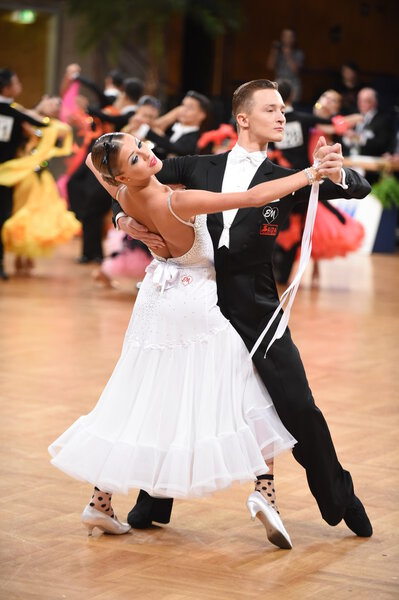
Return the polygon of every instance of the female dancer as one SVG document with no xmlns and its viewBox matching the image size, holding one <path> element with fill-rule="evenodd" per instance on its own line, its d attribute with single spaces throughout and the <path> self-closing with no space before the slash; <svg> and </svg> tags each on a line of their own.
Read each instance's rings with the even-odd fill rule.
<svg viewBox="0 0 399 600">
<path fill-rule="evenodd" d="M 319 179 L 323 174 L 323 165 L 317 170 L 312 167 L 293 175 L 259 185 L 245 192 L 221 194 L 195 190 L 173 191 L 154 177 L 163 165 L 147 146 L 126 133 L 105 134 L 96 141 L 87 162 L 106 189 L 117 198 L 126 212 L 163 237 L 167 245 L 149 266 L 134 307 L 119 361 L 95 408 L 87 415 L 81 417 L 49 447 L 53 464 L 73 477 L 92 483 L 95 487 L 91 501 L 83 511 L 82 520 L 91 532 L 95 526 L 110 533 L 125 533 L 131 528 L 115 519 L 111 505 L 111 492 L 126 492 L 131 488 L 142 488 L 153 496 L 176 497 L 201 496 L 229 486 L 234 481 L 247 481 L 267 473 L 269 469 L 265 462 L 284 449 L 292 447 L 295 441 L 279 420 L 269 395 L 258 379 L 244 343 L 218 308 L 212 244 L 206 225 L 206 214 L 235 208 L 265 205 Z M 291 548 L 291 542 L 275 507 L 273 485 L 258 478 L 256 490 L 249 498 L 248 508 L 264 522 L 270 541 L 282 548 Z"/>
</svg>

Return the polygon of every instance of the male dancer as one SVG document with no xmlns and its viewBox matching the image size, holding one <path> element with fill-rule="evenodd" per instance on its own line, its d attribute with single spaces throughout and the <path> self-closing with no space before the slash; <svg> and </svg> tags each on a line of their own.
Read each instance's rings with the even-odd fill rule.
<svg viewBox="0 0 399 600">
<path fill-rule="evenodd" d="M 253 357 L 256 367 L 270 394 L 281 420 L 298 442 L 293 450 L 294 457 L 305 468 L 310 489 L 318 504 L 323 518 L 333 527 L 343 519 L 348 527 L 358 536 L 367 537 L 372 536 L 372 527 L 362 504 L 354 493 L 351 475 L 339 464 L 326 421 L 314 402 L 299 353 L 287 328 L 281 339 L 276 340 L 264 358 L 265 351 L 278 323 L 278 318 Z M 219 307 L 236 329 L 250 351 L 278 305 L 279 300 L 272 269 L 272 255 L 275 239 L 281 226 L 296 203 L 309 199 L 309 186 L 264 208 L 248 208 L 208 216 L 208 227 L 214 245 Z M 267 80 L 256 80 L 239 86 L 233 96 L 233 112 L 238 128 L 238 143 L 230 153 L 208 156 L 189 156 L 166 160 L 158 179 L 164 183 L 182 183 L 188 188 L 227 192 L 240 191 L 259 183 L 288 175 L 293 171 L 272 164 L 266 157 L 267 143 L 282 141 L 285 121 L 284 105 L 275 83 Z M 362 198 L 369 193 L 370 187 L 366 180 L 350 169 L 342 169 L 342 154 L 336 145 L 330 154 L 329 177 L 320 187 L 320 196 L 326 199 L 339 197 Z M 154 499 L 141 490 L 136 505 L 129 514 L 128 521 L 134 528 L 150 527 L 152 521 L 169 522 L 173 499 Z M 133 219 L 125 215 L 118 204 L 114 201 L 113 210 L 120 228 L 155 249 L 163 242 L 159 237 L 149 233 Z"/>
</svg>

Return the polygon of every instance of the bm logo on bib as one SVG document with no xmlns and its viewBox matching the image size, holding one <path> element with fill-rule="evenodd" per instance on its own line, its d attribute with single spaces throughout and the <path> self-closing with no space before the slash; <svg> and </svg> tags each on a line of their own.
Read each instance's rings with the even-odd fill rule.
<svg viewBox="0 0 399 600">
<path fill-rule="evenodd" d="M 278 231 L 278 225 L 272 225 L 278 216 L 279 212 L 278 208 L 274 206 L 267 206 L 263 209 L 262 213 L 266 223 L 261 225 L 260 230 L 260 235 L 265 236 L 276 236 Z"/>
</svg>

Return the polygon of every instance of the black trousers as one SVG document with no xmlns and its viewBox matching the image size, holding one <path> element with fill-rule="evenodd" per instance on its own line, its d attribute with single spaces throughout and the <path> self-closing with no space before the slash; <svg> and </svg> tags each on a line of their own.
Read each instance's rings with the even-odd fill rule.
<svg viewBox="0 0 399 600">
<path fill-rule="evenodd" d="M 0 186 L 0 265 L 2 264 L 4 252 L 3 244 L 1 234 L 2 229 L 5 222 L 10 217 L 12 213 L 13 195 L 13 188 L 5 186 Z"/>
<path fill-rule="evenodd" d="M 342 468 L 338 460 L 329 429 L 322 413 L 315 404 L 298 350 L 292 340 L 289 330 L 286 331 L 280 340 L 276 340 L 264 358 L 265 347 L 263 343 L 254 356 L 254 363 L 271 396 L 276 409 L 284 425 L 297 440 L 293 453 L 296 460 L 305 468 L 309 487 L 318 504 L 323 519 L 331 525 L 336 525 L 341 521 L 354 493 L 352 479 L 350 473 Z M 253 341 L 244 340 L 249 350 L 253 345 Z"/>
<path fill-rule="evenodd" d="M 68 183 L 68 192 L 70 207 L 75 213 L 78 219 L 82 222 L 83 230 L 83 242 L 82 255 L 91 260 L 103 257 L 102 243 L 103 231 L 103 219 L 111 207 L 111 198 L 84 163 L 82 164 L 71 177 Z"/>
<path fill-rule="evenodd" d="M 82 255 L 90 259 L 103 258 L 102 242 L 103 232 L 103 226 L 104 214 L 92 214 L 87 216 L 82 219 L 83 235 L 83 240 Z"/>
</svg>

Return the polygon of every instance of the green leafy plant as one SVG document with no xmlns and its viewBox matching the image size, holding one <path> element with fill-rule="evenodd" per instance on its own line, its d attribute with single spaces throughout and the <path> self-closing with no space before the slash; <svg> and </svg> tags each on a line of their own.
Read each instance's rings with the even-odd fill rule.
<svg viewBox="0 0 399 600">
<path fill-rule="evenodd" d="M 399 207 L 399 182 L 397 178 L 392 175 L 385 175 L 383 174 L 380 179 L 376 184 L 372 185 L 372 193 L 380 202 L 385 209 L 389 209 L 395 207 Z"/>
</svg>

